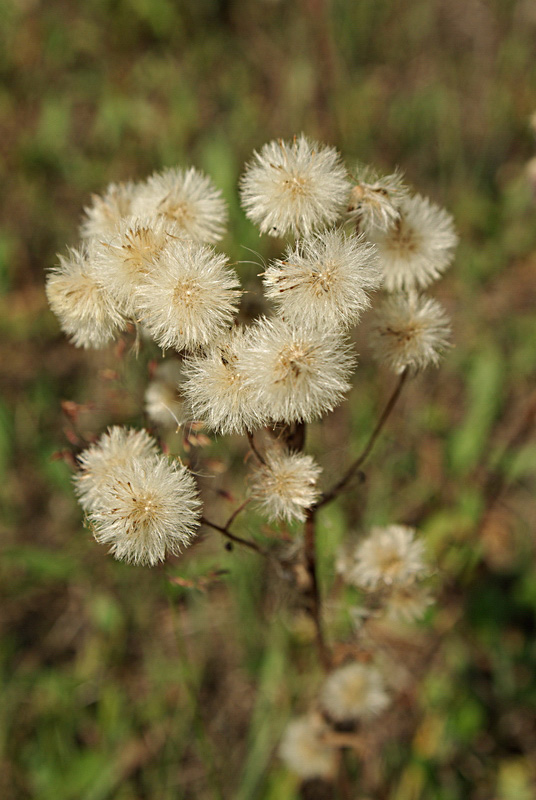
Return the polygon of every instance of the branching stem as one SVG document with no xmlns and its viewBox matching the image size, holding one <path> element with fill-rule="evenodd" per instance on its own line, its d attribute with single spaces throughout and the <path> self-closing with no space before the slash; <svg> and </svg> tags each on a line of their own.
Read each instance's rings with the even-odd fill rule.
<svg viewBox="0 0 536 800">
<path fill-rule="evenodd" d="M 372 432 L 366 445 L 362 452 L 338 482 L 320 498 L 314 507 L 316 511 L 335 499 L 346 487 L 354 475 L 364 463 L 370 454 L 378 437 L 391 414 L 398 400 L 409 373 L 407 367 L 401 374 L 393 392 L 390 397 Z"/>
<path fill-rule="evenodd" d="M 201 523 L 217 531 L 231 541 L 252 550 L 265 557 L 269 555 L 261 547 L 254 542 L 238 536 L 230 532 L 227 527 L 230 523 L 228 522 L 226 526 L 222 526 L 210 521 L 206 517 L 201 517 Z M 241 508 L 236 511 L 238 512 Z"/>
</svg>

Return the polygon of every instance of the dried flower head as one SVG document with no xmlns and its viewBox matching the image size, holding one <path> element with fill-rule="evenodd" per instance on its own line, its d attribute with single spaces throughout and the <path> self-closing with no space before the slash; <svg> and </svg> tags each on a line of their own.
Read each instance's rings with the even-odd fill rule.
<svg viewBox="0 0 536 800">
<path fill-rule="evenodd" d="M 319 715 L 311 714 L 293 719 L 287 726 L 279 750 L 280 756 L 290 770 L 302 778 L 308 779 L 317 777 L 327 779 L 335 777 L 338 760 L 336 749 L 328 744 L 327 737 L 329 730 L 326 724 Z"/>
<path fill-rule="evenodd" d="M 296 235 L 307 235 L 317 227 L 334 225 L 346 206 L 350 187 L 344 167 L 336 150 L 310 141 L 303 135 L 289 142 L 275 140 L 263 146 L 260 153 L 256 152 L 241 179 L 241 201 L 248 217 L 259 226 L 262 233 L 277 236 L 292 232 Z"/>
<path fill-rule="evenodd" d="M 216 188 L 210 178 L 194 168 L 183 170 L 176 168 L 169 168 L 154 174 L 139 188 L 134 205 L 135 214 L 157 214 L 176 224 L 180 230 L 182 235 L 199 242 L 215 243 L 223 237 L 227 220 L 227 207 L 220 190 Z"/>
<path fill-rule="evenodd" d="M 145 392 L 145 411 L 149 419 L 155 424 L 168 428 L 179 427 L 183 421 L 183 404 L 179 396 L 178 385 L 182 373 L 180 364 L 174 360 L 167 360 L 159 364 L 152 379 L 149 383 Z"/>
<path fill-rule="evenodd" d="M 155 456 L 151 458 L 135 458 L 110 470 L 102 488 L 102 492 L 97 509 L 90 513 L 89 519 L 96 541 L 110 545 L 110 552 L 118 559 L 132 563 L 152 566 L 165 558 L 167 552 L 177 554 L 189 544 L 199 524 L 199 513 L 200 505 L 194 479 L 185 467 L 162 456 Z"/>
<path fill-rule="evenodd" d="M 437 366 L 444 351 L 449 345 L 450 327 L 447 316 L 440 304 L 433 299 L 421 296 L 414 292 L 406 294 L 396 294 L 388 297 L 375 312 L 375 320 L 372 327 L 370 344 L 377 361 L 385 364 L 397 374 L 408 368 L 415 372 L 423 369 L 430 365 Z"/>
<path fill-rule="evenodd" d="M 400 214 L 399 207 L 403 200 L 408 197 L 408 189 L 403 181 L 403 175 L 398 170 L 391 174 L 383 176 L 376 172 L 372 167 L 365 165 L 358 165 L 352 177 L 355 183 L 350 192 L 348 208 L 348 217 L 356 222 L 360 231 L 367 235 L 375 229 L 386 231 L 399 219 Z"/>
<path fill-rule="evenodd" d="M 377 266 L 375 248 L 361 237 L 346 236 L 342 230 L 332 229 L 298 242 L 294 248 L 288 248 L 284 258 L 276 260 L 264 273 L 265 294 L 277 303 L 280 314 L 289 322 L 314 326 L 346 327 L 357 323 L 363 310 L 371 304 L 367 292 L 378 288 L 383 278 Z"/>
<path fill-rule="evenodd" d="M 99 281 L 110 293 L 118 303 L 124 314 L 135 318 L 137 305 L 137 291 L 141 282 L 149 272 L 159 269 L 158 259 L 166 244 L 180 235 L 178 226 L 170 220 L 156 216 L 130 216 L 122 219 L 118 225 L 114 235 L 99 241 L 95 246 L 95 273 Z"/>
<path fill-rule="evenodd" d="M 318 493 L 316 485 L 321 469 L 311 456 L 296 452 L 274 449 L 266 452 L 265 463 L 256 465 L 251 474 L 250 481 L 251 496 L 270 520 L 301 520 L 305 519 L 305 510 L 311 507 L 317 499 Z"/>
<path fill-rule="evenodd" d="M 154 458 L 159 453 L 157 443 L 148 433 L 145 429 L 137 430 L 118 426 L 114 426 L 101 436 L 99 440 L 84 450 L 77 458 L 80 470 L 74 477 L 75 490 L 81 504 L 85 511 L 91 511 L 97 508 L 101 499 L 103 486 L 106 482 L 111 471 L 126 464 L 133 459 L 148 458 Z"/>
<path fill-rule="evenodd" d="M 342 722 L 358 719 L 369 719 L 381 713 L 389 705 L 389 699 L 384 687 L 382 677 L 377 669 L 369 665 L 358 663 L 350 663 L 338 669 L 329 675 L 322 687 L 320 699 L 322 706 L 333 720 Z"/>
<path fill-rule="evenodd" d="M 208 351 L 202 355 L 188 357 L 184 363 L 184 373 L 187 379 L 182 388 L 193 418 L 202 421 L 214 432 L 223 434 L 242 433 L 246 430 L 254 430 L 266 423 L 267 419 L 254 401 L 251 389 L 245 382 L 244 377 L 239 368 L 240 355 L 249 342 L 250 332 L 239 327 L 235 327 L 215 341 Z"/>
<path fill-rule="evenodd" d="M 340 335 L 334 332 L 302 327 L 291 326 L 278 319 L 272 320 L 263 317 L 254 325 L 249 346 L 240 353 L 238 367 L 253 395 L 254 401 L 261 413 L 272 420 L 290 423 L 301 421 L 310 422 L 339 404 L 350 387 L 348 380 L 355 365 L 355 360 L 348 342 Z"/>
<path fill-rule="evenodd" d="M 452 260 L 458 239 L 451 215 L 425 198 L 417 195 L 403 200 L 399 208 L 400 216 L 388 230 L 375 229 L 368 234 L 377 245 L 380 265 L 384 275 L 384 286 L 389 291 L 404 289 L 424 288 L 441 276 Z"/>
<path fill-rule="evenodd" d="M 137 293 L 137 305 L 142 322 L 156 342 L 163 348 L 189 349 L 208 344 L 224 331 L 232 322 L 241 292 L 237 289 L 239 282 L 235 272 L 228 267 L 227 259 L 224 255 L 216 253 L 212 247 L 191 241 L 172 240 L 160 254 L 158 267 L 147 274 Z"/>
<path fill-rule="evenodd" d="M 132 205 L 140 185 L 130 182 L 124 183 L 110 183 L 103 195 L 92 194 L 92 204 L 84 209 L 84 216 L 81 223 L 80 230 L 82 238 L 106 238 L 114 234 L 122 219 L 132 214 Z"/>
<path fill-rule="evenodd" d="M 355 563 L 348 578 L 350 582 L 365 588 L 375 589 L 383 585 L 406 584 L 423 575 L 426 571 L 423 543 L 415 538 L 415 530 L 408 527 L 397 525 L 392 525 L 385 528 L 374 528 L 369 536 L 357 546 L 354 557 Z"/>
<path fill-rule="evenodd" d="M 51 270 L 47 276 L 46 289 L 47 299 L 52 310 L 58 318 L 62 329 L 77 347 L 101 349 L 114 340 L 118 333 L 126 327 L 126 321 L 109 292 L 98 282 L 93 265 L 93 245 L 84 245 L 79 249 L 70 249 L 67 257 L 59 256 L 59 265 Z"/>
</svg>

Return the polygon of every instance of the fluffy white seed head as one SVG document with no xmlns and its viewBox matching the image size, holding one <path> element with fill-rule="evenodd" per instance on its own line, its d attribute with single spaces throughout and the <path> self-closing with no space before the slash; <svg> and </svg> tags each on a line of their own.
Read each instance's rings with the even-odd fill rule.
<svg viewBox="0 0 536 800">
<path fill-rule="evenodd" d="M 167 428 L 178 428 L 183 422 L 183 404 L 179 396 L 178 385 L 182 375 L 181 365 L 176 360 L 167 360 L 159 364 L 152 379 L 149 383 L 145 392 L 145 412 L 150 420 L 157 425 Z"/>
<path fill-rule="evenodd" d="M 379 362 L 385 364 L 396 373 L 401 373 L 406 367 L 413 372 L 417 372 L 430 365 L 437 366 L 444 351 L 449 345 L 449 338 L 451 331 L 447 315 L 440 304 L 433 299 L 421 296 L 414 292 L 406 294 L 395 294 L 388 297 L 375 311 L 375 316 L 371 331 L 370 343 L 374 355 Z"/>
<path fill-rule="evenodd" d="M 280 756 L 290 770 L 303 779 L 322 778 L 329 780 L 335 776 L 338 762 L 336 749 L 328 744 L 327 737 L 329 730 L 326 724 L 319 715 L 311 714 L 293 719 L 287 726 L 279 750 Z"/>
<path fill-rule="evenodd" d="M 314 326 L 347 327 L 357 323 L 363 310 L 371 304 L 367 292 L 379 287 L 383 278 L 377 266 L 375 248 L 361 237 L 347 236 L 341 229 L 332 229 L 298 242 L 294 248 L 288 248 L 284 258 L 274 261 L 264 274 L 265 295 L 276 302 L 280 314 L 289 322 Z"/>
<path fill-rule="evenodd" d="M 212 247 L 191 241 L 172 240 L 160 254 L 158 267 L 147 274 L 137 293 L 137 304 L 140 320 L 154 339 L 162 348 L 190 349 L 208 344 L 220 335 L 232 322 L 241 292 L 237 289 L 239 282 L 236 273 L 230 268 L 224 255 L 216 253 Z"/>
<path fill-rule="evenodd" d="M 280 320 L 261 318 L 253 328 L 249 345 L 240 355 L 238 366 L 247 386 L 251 389 L 255 403 L 265 416 L 276 422 L 311 422 L 339 404 L 350 387 L 349 378 L 355 365 L 355 359 L 348 342 L 338 333 L 303 327 L 291 326 Z"/>
<path fill-rule="evenodd" d="M 110 183 L 103 195 L 92 194 L 92 204 L 84 208 L 84 214 L 80 228 L 82 238 L 106 238 L 114 234 L 122 219 L 132 214 L 132 206 L 140 185 L 130 182 L 124 183 Z"/>
<path fill-rule="evenodd" d="M 426 567 L 424 557 L 424 548 L 421 541 L 415 539 L 415 533 L 414 529 L 398 525 L 392 525 L 385 528 L 374 528 L 369 536 L 356 547 L 354 558 L 354 565 L 348 576 L 350 582 L 364 588 L 374 589 L 384 586 L 407 584 L 426 573 Z"/>
<path fill-rule="evenodd" d="M 89 514 L 89 522 L 97 542 L 110 545 L 110 552 L 118 559 L 132 563 L 152 566 L 165 559 L 166 553 L 178 554 L 191 540 L 199 524 L 199 513 L 200 505 L 194 479 L 185 467 L 162 456 L 155 456 L 151 458 L 135 458 L 109 471 L 108 476 L 102 487 L 102 493 L 97 509 Z"/>
<path fill-rule="evenodd" d="M 424 288 L 441 276 L 452 260 L 458 239 L 451 215 L 425 198 L 416 195 L 402 201 L 399 209 L 400 215 L 393 225 L 386 230 L 377 229 L 370 232 L 370 238 L 377 244 L 380 266 L 384 274 L 384 285 L 388 292 L 403 289 Z"/>
<path fill-rule="evenodd" d="M 346 206 L 350 186 L 345 169 L 336 150 L 313 142 L 302 135 L 289 142 L 275 140 L 264 145 L 260 152 L 256 152 L 241 179 L 241 201 L 248 217 L 260 227 L 261 232 L 280 237 L 288 232 L 303 236 L 309 234 L 316 228 L 335 224 Z"/>
<path fill-rule="evenodd" d="M 368 165 L 358 165 L 352 177 L 355 183 L 350 192 L 347 214 L 349 218 L 356 222 L 360 230 L 368 236 L 373 230 L 387 231 L 400 217 L 399 205 L 408 197 L 408 190 L 403 181 L 403 175 L 398 171 L 383 177 Z"/>
<path fill-rule="evenodd" d="M 287 452 L 283 450 L 275 449 L 266 452 L 265 459 L 266 463 L 255 466 L 250 477 L 250 486 L 251 496 L 261 510 L 273 521 L 284 520 L 289 521 L 305 519 L 305 510 L 311 507 L 317 499 L 318 493 L 316 486 L 321 469 L 311 456 L 296 452 Z"/>
<path fill-rule="evenodd" d="M 389 705 L 389 698 L 385 690 L 382 678 L 378 670 L 373 666 L 357 663 L 350 663 L 338 669 L 329 675 L 322 688 L 320 699 L 322 706 L 332 719 L 339 722 L 360 719 L 369 719 L 381 713 Z"/>
<path fill-rule="evenodd" d="M 260 409 L 259 404 L 255 402 L 251 388 L 245 381 L 239 366 L 240 355 L 247 346 L 251 335 L 249 331 L 235 326 L 215 342 L 205 354 L 187 358 L 184 363 L 184 372 L 186 380 L 182 388 L 193 418 L 202 421 L 214 432 L 223 434 L 242 433 L 246 430 L 254 430 L 267 423 L 267 417 Z"/>
<path fill-rule="evenodd" d="M 108 290 L 99 283 L 93 265 L 93 247 L 84 245 L 79 249 L 69 249 L 67 257 L 59 256 L 59 265 L 51 270 L 47 276 L 46 287 L 47 299 L 52 310 L 58 318 L 62 329 L 77 347 L 92 348 L 98 349 L 107 346 L 126 326 L 126 320 Z"/>
<path fill-rule="evenodd" d="M 147 216 L 134 216 L 125 217 L 119 222 L 114 235 L 99 240 L 95 245 L 95 258 L 94 263 L 95 273 L 99 281 L 110 293 L 127 316 L 135 318 L 137 305 L 137 290 L 148 272 L 159 269 L 158 259 L 166 244 L 180 236 L 180 231 L 175 223 L 163 217 Z"/>
<path fill-rule="evenodd" d="M 176 224 L 180 230 L 182 235 L 199 242 L 215 243 L 223 237 L 227 220 L 227 207 L 220 190 L 216 188 L 210 178 L 194 168 L 183 170 L 176 168 L 168 168 L 159 173 L 155 173 L 140 187 L 133 205 L 134 212 L 140 214 L 157 214 Z"/>
<path fill-rule="evenodd" d="M 110 472 L 134 459 L 147 458 L 153 458 L 159 454 L 157 442 L 148 433 L 145 429 L 138 430 L 119 426 L 114 426 L 101 436 L 98 441 L 87 448 L 78 456 L 79 472 L 73 477 L 76 493 L 80 503 L 86 512 L 92 511 L 98 508 L 102 494 L 102 490 Z"/>
</svg>

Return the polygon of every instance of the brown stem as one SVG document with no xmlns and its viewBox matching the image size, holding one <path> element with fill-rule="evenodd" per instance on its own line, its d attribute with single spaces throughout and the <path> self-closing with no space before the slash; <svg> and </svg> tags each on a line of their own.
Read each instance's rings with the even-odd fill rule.
<svg viewBox="0 0 536 800">
<path fill-rule="evenodd" d="M 321 601 L 317 574 L 316 551 L 316 525 L 315 512 L 311 509 L 307 514 L 304 529 L 304 551 L 306 567 L 310 580 L 310 604 L 309 611 L 315 627 L 315 638 L 319 656 L 322 666 L 326 672 L 330 670 L 331 666 L 331 655 L 327 646 L 323 630 L 321 614 Z"/>
<path fill-rule="evenodd" d="M 362 452 L 338 482 L 322 496 L 315 506 L 315 510 L 321 508 L 336 498 L 347 485 L 354 475 L 366 460 L 370 454 L 378 437 L 392 412 L 398 400 L 409 373 L 407 367 L 402 373 L 397 384 L 373 430 L 365 447 Z"/>
<path fill-rule="evenodd" d="M 224 526 L 225 529 L 228 530 L 236 518 L 246 507 L 251 501 L 251 498 L 247 498 L 244 502 L 235 509 L 230 516 Z"/>
<path fill-rule="evenodd" d="M 257 459 L 262 465 L 266 466 L 266 462 L 265 460 L 258 450 L 255 443 L 253 434 L 249 429 L 246 433 L 248 439 L 249 445 L 253 453 Z"/>
<path fill-rule="evenodd" d="M 225 527 L 212 522 L 204 517 L 201 517 L 201 523 L 217 531 L 231 541 L 235 543 L 253 550 L 259 554 L 267 557 L 268 554 L 254 542 L 247 540 L 232 533 Z"/>
</svg>

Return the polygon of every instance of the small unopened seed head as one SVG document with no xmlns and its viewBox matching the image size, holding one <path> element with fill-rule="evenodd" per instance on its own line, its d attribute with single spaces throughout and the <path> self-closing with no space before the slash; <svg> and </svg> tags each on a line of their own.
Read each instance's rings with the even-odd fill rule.
<svg viewBox="0 0 536 800">
<path fill-rule="evenodd" d="M 382 678 L 378 670 L 373 666 L 357 663 L 350 663 L 338 669 L 329 675 L 322 688 L 320 701 L 322 706 L 332 719 L 339 722 L 360 719 L 369 719 L 381 713 L 389 705 L 389 698 L 385 690 Z"/>
<path fill-rule="evenodd" d="M 210 178 L 194 168 L 183 170 L 176 168 L 168 168 L 159 173 L 155 173 L 140 187 L 133 205 L 135 214 L 156 214 L 176 224 L 182 236 L 204 243 L 215 243 L 223 237 L 227 220 L 227 207 L 220 190 L 216 188 Z"/>
<path fill-rule="evenodd" d="M 298 241 L 294 248 L 288 248 L 284 258 L 275 260 L 264 274 L 265 295 L 276 302 L 279 312 L 287 322 L 316 326 L 347 327 L 357 323 L 364 309 L 370 305 L 368 291 L 377 289 L 383 279 L 377 265 L 375 248 L 361 237 L 347 236 L 341 229 L 332 229 L 303 240 Z"/>
<path fill-rule="evenodd" d="M 253 431 L 268 422 L 266 414 L 254 400 L 252 390 L 246 383 L 239 367 L 240 355 L 247 346 L 251 335 L 249 330 L 234 326 L 230 331 L 225 333 L 203 354 L 189 357 L 184 361 L 184 372 L 186 380 L 182 388 L 193 419 L 203 421 L 209 429 L 220 434 L 243 433 L 247 430 Z"/>
<path fill-rule="evenodd" d="M 424 288 L 441 276 L 452 260 L 458 239 L 451 215 L 425 198 L 417 195 L 403 200 L 399 208 L 400 216 L 387 230 L 376 229 L 368 233 L 371 239 L 378 247 L 379 265 L 384 275 L 384 287 L 389 291 Z"/>
<path fill-rule="evenodd" d="M 315 229 L 335 224 L 346 207 L 350 186 L 345 169 L 336 150 L 313 142 L 302 135 L 289 142 L 275 140 L 264 145 L 260 151 L 255 153 L 241 180 L 241 201 L 248 217 L 260 227 L 260 232 L 275 236 L 282 236 L 289 232 L 299 236 L 308 235 Z"/>
<path fill-rule="evenodd" d="M 399 206 L 408 195 L 408 190 L 403 181 L 403 175 L 398 171 L 388 175 L 382 176 L 372 168 L 366 165 L 358 165 L 352 177 L 355 183 L 350 192 L 348 208 L 348 217 L 356 222 L 360 231 L 368 235 L 374 230 L 386 231 L 398 220 L 400 215 Z"/>
<path fill-rule="evenodd" d="M 171 240 L 160 254 L 158 268 L 148 273 L 138 289 L 136 301 L 140 320 L 154 339 L 162 348 L 191 349 L 208 344 L 224 332 L 232 323 L 240 293 L 237 275 L 228 265 L 226 256 L 216 253 L 212 247 L 191 241 Z"/>
<path fill-rule="evenodd" d="M 250 482 L 251 496 L 270 520 L 305 520 L 305 511 L 313 505 L 318 495 L 316 485 L 321 469 L 310 455 L 274 449 L 266 452 L 265 459 L 266 463 L 256 465 L 251 473 Z"/>
<path fill-rule="evenodd" d="M 88 517 L 95 538 L 99 543 L 108 544 L 115 558 L 131 563 L 152 566 L 165 559 L 166 553 L 178 554 L 191 540 L 199 524 L 200 503 L 193 477 L 185 467 L 162 456 L 157 456 L 150 458 L 136 458 L 110 471 L 102 487 L 102 494 L 97 508 Z"/>
<path fill-rule="evenodd" d="M 101 436 L 98 441 L 87 448 L 78 456 L 80 470 L 74 477 L 75 490 L 80 503 L 86 512 L 95 510 L 98 506 L 102 495 L 102 491 L 111 471 L 126 464 L 132 460 L 143 458 L 154 458 L 159 452 L 156 440 L 144 429 L 138 430 L 118 426 L 114 426 Z"/>
<path fill-rule="evenodd" d="M 280 320 L 263 318 L 255 325 L 249 346 L 240 354 L 239 367 L 259 409 L 271 420 L 289 423 L 302 421 L 311 422 L 339 404 L 350 387 L 348 380 L 355 365 L 355 359 L 350 345 L 342 335 L 334 332 L 291 326 Z"/>
<path fill-rule="evenodd" d="M 80 231 L 82 238 L 107 238 L 115 233 L 122 219 L 132 214 L 132 206 L 140 185 L 130 182 L 124 183 L 110 183 L 103 195 L 92 194 L 92 203 L 84 209 L 84 216 L 81 223 Z"/>
<path fill-rule="evenodd" d="M 374 322 L 372 326 L 370 342 L 373 353 L 378 362 L 385 364 L 396 373 L 400 373 L 407 368 L 416 373 L 430 365 L 437 366 L 445 349 L 449 347 L 449 339 L 451 331 L 448 318 L 442 306 L 435 300 L 411 292 L 407 294 L 395 294 L 388 297 L 375 311 Z"/>
<path fill-rule="evenodd" d="M 327 737 L 329 730 L 326 724 L 319 715 L 311 714 L 294 719 L 288 724 L 279 748 L 280 756 L 290 770 L 303 779 L 319 778 L 330 779 L 335 776 L 338 762 L 336 749 L 328 744 Z"/>
<path fill-rule="evenodd" d="M 373 528 L 370 535 L 357 546 L 354 557 L 355 563 L 348 577 L 349 582 L 365 588 L 374 589 L 383 586 L 406 584 L 427 573 L 424 557 L 424 548 L 421 541 L 415 539 L 415 529 L 399 525 L 392 525 L 385 528 Z"/>
<path fill-rule="evenodd" d="M 78 249 L 69 249 L 67 257 L 59 256 L 59 265 L 51 270 L 47 276 L 46 289 L 47 299 L 52 310 L 58 318 L 62 329 L 69 337 L 75 346 L 79 347 L 100 349 L 111 343 L 126 326 L 126 320 L 108 290 L 100 284 L 94 269 L 94 248 L 91 243 Z"/>
</svg>

